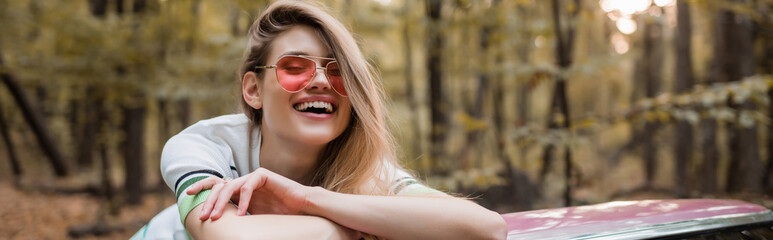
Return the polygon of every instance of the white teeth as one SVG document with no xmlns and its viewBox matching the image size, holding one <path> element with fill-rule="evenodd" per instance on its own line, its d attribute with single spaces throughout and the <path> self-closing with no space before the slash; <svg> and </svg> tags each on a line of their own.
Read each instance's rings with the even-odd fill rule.
<svg viewBox="0 0 773 240">
<path fill-rule="evenodd" d="M 296 110 L 300 111 L 304 111 L 311 107 L 318 108 L 323 108 L 325 109 L 327 113 L 331 113 L 333 110 L 332 104 L 328 102 L 316 101 L 312 102 L 306 102 L 298 104 L 294 107 Z"/>
</svg>

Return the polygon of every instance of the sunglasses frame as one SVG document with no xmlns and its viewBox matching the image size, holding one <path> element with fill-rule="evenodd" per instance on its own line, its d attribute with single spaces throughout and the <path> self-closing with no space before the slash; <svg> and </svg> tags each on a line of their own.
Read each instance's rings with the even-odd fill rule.
<svg viewBox="0 0 773 240">
<path fill-rule="evenodd" d="M 313 74 L 308 82 L 303 87 L 298 90 L 294 91 L 290 91 L 285 88 L 279 80 L 279 76 L 277 71 L 275 71 L 275 77 L 281 88 L 286 91 L 290 93 L 296 93 L 301 91 L 307 87 L 312 82 L 318 71 L 323 68 L 326 80 L 332 89 L 339 95 L 345 97 L 349 97 L 346 95 L 341 93 L 335 88 L 333 84 L 330 80 L 330 76 L 328 74 L 328 66 L 333 63 L 337 63 L 337 60 L 334 58 L 321 57 L 305 55 L 299 55 L 289 54 L 280 56 L 276 61 L 277 63 L 285 57 L 297 57 L 307 59 L 315 63 L 315 69 Z M 275 63 L 274 65 L 256 66 L 255 69 L 273 69 L 278 67 Z M 314 59 L 323 60 L 330 60 L 324 67 L 320 67 L 320 63 L 319 63 Z M 343 83 L 343 76 L 341 76 L 342 85 Z"/>
</svg>

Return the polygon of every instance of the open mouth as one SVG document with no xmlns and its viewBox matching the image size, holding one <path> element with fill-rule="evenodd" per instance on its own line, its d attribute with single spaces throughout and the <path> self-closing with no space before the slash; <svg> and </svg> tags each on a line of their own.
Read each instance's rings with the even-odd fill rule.
<svg viewBox="0 0 773 240">
<path fill-rule="evenodd" d="M 311 102 L 306 102 L 300 103 L 293 105 L 293 106 L 296 111 L 320 114 L 332 114 L 336 110 L 334 105 L 328 102 L 318 101 Z"/>
</svg>

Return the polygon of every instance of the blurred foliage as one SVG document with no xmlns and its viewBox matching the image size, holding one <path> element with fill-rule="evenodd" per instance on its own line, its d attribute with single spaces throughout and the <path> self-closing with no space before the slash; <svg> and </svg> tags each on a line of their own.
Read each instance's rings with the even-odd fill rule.
<svg viewBox="0 0 773 240">
<path fill-rule="evenodd" d="M 443 0 L 442 20 L 434 24 L 427 18 L 423 1 L 400 0 L 382 1 L 327 0 L 322 2 L 353 31 L 368 59 L 377 67 L 391 101 L 391 122 L 404 164 L 422 175 L 433 186 L 452 191 L 474 189 L 478 192 L 513 181 L 502 174 L 505 164 L 501 152 L 513 166 L 535 182 L 541 165 L 541 147 L 548 144 L 572 146 L 578 168 L 577 197 L 586 202 L 606 201 L 617 191 L 628 189 L 644 182 L 637 153 L 611 164 L 610 156 L 633 138 L 630 131 L 647 121 L 667 123 L 683 118 L 694 124 L 707 117 L 748 126 L 760 125 L 760 138 L 770 135 L 769 91 L 773 86 L 773 76 L 760 74 L 734 83 L 705 84 L 712 57 L 713 15 L 721 8 L 749 14 L 760 27 L 770 31 L 770 1 L 713 1 L 693 0 L 693 60 L 697 84 L 690 93 L 672 94 L 674 55 L 672 50 L 675 21 L 675 5 L 660 7 L 652 4 L 645 10 L 630 17 L 640 25 L 650 20 L 663 24 L 663 40 L 666 44 L 661 92 L 657 98 L 645 99 L 634 76 L 637 60 L 642 54 L 642 31 L 622 35 L 611 16 L 602 10 L 598 1 L 582 1 L 580 7 L 563 0 L 562 14 L 579 11 L 578 18 L 568 23 L 576 29 L 572 66 L 565 70 L 556 66 L 550 3 L 544 0 Z M 115 149 L 123 136 L 117 129 L 121 106 L 143 105 L 148 107 L 146 143 L 151 179 L 157 179 L 157 164 L 166 131 L 177 132 L 190 123 L 173 123 L 163 130 L 158 118 L 180 119 L 186 113 L 194 121 L 238 111 L 239 81 L 236 73 L 246 44 L 246 29 L 267 5 L 267 1 L 227 0 L 148 0 L 145 12 L 131 14 L 132 0 L 109 0 L 105 16 L 92 15 L 88 0 L 55 1 L 39 0 L 0 0 L 0 52 L 4 61 L 0 71 L 14 74 L 36 102 L 68 157 L 74 155 L 78 136 L 74 129 L 91 112 L 73 112 L 71 107 L 96 98 L 112 115 L 105 127 L 115 131 L 99 137 Z M 446 40 L 442 53 L 443 90 L 448 98 L 442 109 L 451 118 L 445 149 L 447 158 L 440 162 L 453 171 L 444 176 L 426 176 L 431 166 L 429 156 L 430 112 L 426 63 L 428 31 L 440 31 Z M 573 120 L 570 129 L 547 129 L 545 124 L 551 117 L 549 106 L 556 75 L 567 79 L 571 116 L 554 116 L 557 121 Z M 6 90 L 0 90 L 0 113 L 10 120 L 17 146 L 34 149 L 20 115 Z M 536 207 L 559 206 L 562 166 L 557 164 L 539 188 L 545 200 Z M 759 108 L 751 110 L 734 110 L 725 105 L 728 95 L 737 103 L 752 100 Z M 191 109 L 161 110 L 160 102 L 191 101 Z M 468 111 L 480 96 L 482 100 L 482 117 L 476 117 Z M 666 150 L 672 134 L 665 128 L 657 138 Z M 668 187 L 676 185 L 668 174 L 660 174 L 658 184 Z M 505 124 L 499 129 L 495 123 L 495 106 L 499 106 Z M 489 76 L 492 83 L 480 90 L 479 76 Z M 490 31 L 485 48 L 479 37 L 484 28 Z M 25 154 L 25 163 L 41 155 L 33 152 Z M 674 159 L 668 154 L 659 154 L 667 162 Z M 470 132 L 480 133 L 473 138 L 467 137 Z M 498 133 L 508 136 L 503 140 L 497 138 Z"/>
</svg>

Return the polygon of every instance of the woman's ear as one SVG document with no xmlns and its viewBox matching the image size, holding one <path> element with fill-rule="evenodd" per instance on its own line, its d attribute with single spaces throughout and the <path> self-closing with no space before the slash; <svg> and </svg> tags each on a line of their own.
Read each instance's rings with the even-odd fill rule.
<svg viewBox="0 0 773 240">
<path fill-rule="evenodd" d="M 242 95 L 246 103 L 255 109 L 262 109 L 262 94 L 261 81 L 259 81 L 255 73 L 250 71 L 245 73 L 242 80 Z"/>
</svg>

